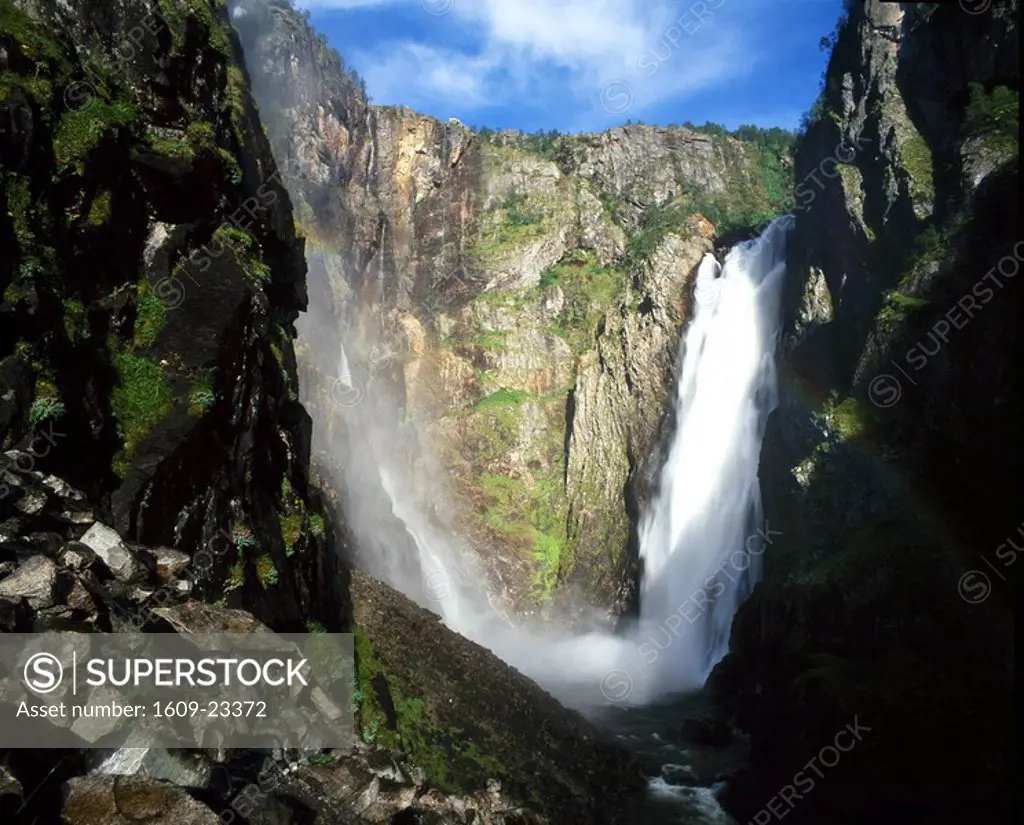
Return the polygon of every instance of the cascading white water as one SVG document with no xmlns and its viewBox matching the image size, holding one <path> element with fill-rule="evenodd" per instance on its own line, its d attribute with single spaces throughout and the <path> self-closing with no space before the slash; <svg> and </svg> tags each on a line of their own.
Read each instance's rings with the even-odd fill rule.
<svg viewBox="0 0 1024 825">
<path fill-rule="evenodd" d="M 344 344 L 340 342 L 339 347 L 339 352 L 337 380 L 342 384 L 343 388 L 347 389 L 351 389 L 353 385 L 352 376 Z"/>
<path fill-rule="evenodd" d="M 759 239 L 738 244 L 728 254 L 722 268 L 710 254 L 700 264 L 695 288 L 697 309 L 681 345 L 675 430 L 657 490 L 640 524 L 640 553 L 644 564 L 640 618 L 626 634 L 595 632 L 579 635 L 514 627 L 495 609 L 457 539 L 421 512 L 400 468 L 392 433 L 380 431 L 380 420 L 371 405 L 361 404 L 345 409 L 351 431 L 349 490 L 374 466 L 389 503 L 387 516 L 398 519 L 412 539 L 417 557 L 411 566 L 387 552 L 375 561 L 373 572 L 441 616 L 449 627 L 487 647 L 568 703 L 583 708 L 607 702 L 642 705 L 667 694 L 699 687 L 726 649 L 732 615 L 759 575 L 760 498 L 757 482 L 758 457 L 767 417 L 776 404 L 774 349 L 780 324 L 779 307 L 785 268 L 785 240 L 793 220 L 787 216 L 774 222 Z M 363 514 L 349 513 L 360 539 L 372 546 L 381 530 L 380 518 L 365 515 L 374 508 L 363 499 Z M 352 383 L 344 347 L 340 349 L 338 368 L 348 384 Z"/>
<path fill-rule="evenodd" d="M 787 215 L 771 224 L 760 238 L 736 245 L 728 254 L 723 268 L 708 254 L 699 267 L 695 292 L 697 310 L 681 345 L 681 367 L 676 400 L 676 429 L 660 479 L 659 489 L 640 525 L 640 553 L 644 570 L 641 594 L 641 635 L 656 650 L 672 645 L 672 655 L 658 656 L 651 663 L 651 682 L 669 689 L 702 683 L 727 650 L 729 627 L 738 606 L 759 577 L 766 532 L 762 523 L 757 471 L 762 439 L 769 414 L 778 403 L 774 354 L 779 332 L 781 290 L 785 274 L 785 241 L 793 219 Z"/>
</svg>

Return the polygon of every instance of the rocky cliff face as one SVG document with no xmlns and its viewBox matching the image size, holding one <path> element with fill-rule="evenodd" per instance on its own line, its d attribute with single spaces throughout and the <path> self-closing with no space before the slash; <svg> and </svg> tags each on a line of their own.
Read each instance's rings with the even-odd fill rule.
<svg viewBox="0 0 1024 825">
<path fill-rule="evenodd" d="M 3 446 L 43 452 L 39 432 L 53 433 L 49 450 L 35 460 L 33 469 L 58 475 L 82 490 L 107 521 L 131 541 L 208 550 L 196 579 L 197 595 L 214 598 L 232 592 L 228 600 L 256 608 L 269 622 L 297 626 L 327 608 L 309 601 L 327 593 L 317 577 L 334 575 L 310 562 L 308 589 L 280 573 L 295 555 L 326 559 L 325 531 L 307 490 L 309 418 L 298 402 L 293 348 L 294 321 L 306 302 L 302 243 L 295 235 L 289 203 L 261 127 L 222 7 L 203 3 L 129 4 L 101 12 L 88 4 L 42 2 L 4 7 L 2 159 L 4 211 L 0 216 L 4 253 L 0 267 L 4 393 L 0 431 Z"/>
<path fill-rule="evenodd" d="M 724 223 L 754 222 L 780 209 L 781 159 L 728 136 L 634 125 L 595 135 L 540 137 L 514 133 L 482 134 L 403 109 L 369 105 L 358 83 L 284 0 L 241 0 L 233 6 L 258 98 L 311 250 L 311 289 L 323 330 L 348 321 L 347 356 L 353 377 L 369 391 L 373 378 L 393 382 L 403 408 L 410 455 L 438 457 L 449 485 L 455 528 L 488 558 L 493 583 L 519 611 L 574 591 L 586 602 L 614 610 L 628 602 L 632 580 L 631 525 L 639 505 L 648 495 L 674 376 L 680 329 L 689 312 L 691 276 L 716 231 L 698 212 Z M 308 388 L 337 376 L 337 354 L 318 352 L 312 335 Z M 424 465 L 409 461 L 421 491 L 437 491 Z M 330 419 L 331 404 L 323 403 L 315 417 Z"/>
<path fill-rule="evenodd" d="M 838 804 L 856 821 L 894 821 L 912 815 L 946 823 L 969 817 L 1000 820 L 1008 815 L 1011 754 L 1006 722 L 1011 712 L 1012 638 L 1010 577 L 1019 502 L 994 479 L 1013 472 L 1019 410 L 1011 390 L 1016 275 L 1021 259 L 1016 226 L 1018 73 L 1014 3 L 970 15 L 957 5 L 852 4 L 829 63 L 822 96 L 796 154 L 797 203 L 780 406 L 768 424 L 760 477 L 767 518 L 783 538 L 766 559 L 764 580 L 734 620 L 731 652 L 713 678 L 753 737 L 755 773 L 737 813 L 750 817 L 769 804 L 799 821 L 815 821 Z M 807 766 L 854 719 L 870 729 L 835 769 Z M 799 789 L 780 800 L 779 788 Z"/>
<path fill-rule="evenodd" d="M 418 614 L 400 596 L 372 582 L 352 591 L 341 557 L 350 538 L 309 483 L 311 420 L 299 401 L 293 325 L 307 303 L 302 240 L 252 97 L 226 6 L 218 0 L 134 0 L 109 4 L 35 1 L 0 5 L 0 585 L 0 632 L 148 630 L 209 631 L 225 621 L 289 631 L 351 628 L 352 613 L 384 600 L 413 623 L 419 652 L 436 649 L 473 659 L 484 694 L 501 697 L 508 668 L 493 656 Z M 369 822 L 414 821 L 507 823 L 540 821 L 524 804 L 559 821 L 616 820 L 613 810 L 593 811 L 605 788 L 636 786 L 636 768 L 621 751 L 598 742 L 596 731 L 523 679 L 508 707 L 535 708 L 544 723 L 503 737 L 498 727 L 489 728 L 484 752 L 465 748 L 451 721 L 474 719 L 473 697 L 436 697 L 389 659 L 387 644 L 403 634 L 369 615 L 357 667 L 377 696 L 402 698 L 406 704 L 361 708 L 361 719 L 376 713 L 381 738 L 434 761 L 419 769 L 398 753 L 374 746 L 327 754 L 288 769 L 289 780 L 242 813 L 236 795 L 245 788 L 217 784 L 225 770 L 260 786 L 249 751 L 190 758 L 154 749 L 98 771 L 93 755 L 76 751 L 14 751 L 0 759 L 0 820 L 9 821 L 125 822 L 125 803 L 156 821 L 210 823 L 219 809 L 248 821 Z M 553 754 L 586 737 L 584 780 L 534 776 L 517 761 L 522 753 Z M 166 610 L 183 610 L 209 617 L 197 625 L 169 619 Z"/>
</svg>

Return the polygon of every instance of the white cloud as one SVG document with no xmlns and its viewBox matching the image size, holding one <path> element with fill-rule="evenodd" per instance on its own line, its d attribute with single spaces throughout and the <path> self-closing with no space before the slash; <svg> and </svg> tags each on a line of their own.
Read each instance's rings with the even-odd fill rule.
<svg viewBox="0 0 1024 825">
<path fill-rule="evenodd" d="M 474 108 L 505 104 L 514 98 L 523 106 L 569 106 L 580 115 L 580 125 L 637 116 L 658 103 L 711 88 L 750 69 L 755 59 L 749 13 L 740 0 L 479 0 L 451 0 L 451 10 L 425 29 L 433 41 L 374 43 L 371 51 L 350 55 L 366 79 L 375 102 L 428 106 L 432 103 Z M 297 4 L 319 10 L 383 6 L 419 7 L 421 0 L 299 0 Z M 631 102 L 628 111 L 603 108 L 602 90 L 612 83 L 629 86 Z M 454 25 L 463 38 L 467 30 L 475 34 L 478 46 L 460 51 L 444 45 Z M 434 10 L 449 0 L 424 0 Z M 703 20 L 693 10 L 703 8 Z"/>
<path fill-rule="evenodd" d="M 485 56 L 464 54 L 460 52 L 407 41 L 393 41 L 375 45 L 372 52 L 356 55 L 358 64 L 365 67 L 361 72 L 375 101 L 388 104 L 400 103 L 413 107 L 438 101 L 465 104 L 475 107 L 488 105 L 494 99 L 488 87 L 488 78 L 495 65 Z"/>
</svg>

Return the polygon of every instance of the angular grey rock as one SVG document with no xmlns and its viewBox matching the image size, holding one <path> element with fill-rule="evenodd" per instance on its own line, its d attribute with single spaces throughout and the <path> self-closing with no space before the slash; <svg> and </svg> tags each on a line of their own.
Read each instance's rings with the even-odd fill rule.
<svg viewBox="0 0 1024 825">
<path fill-rule="evenodd" d="M 65 825 L 127 825 L 146 821 L 150 825 L 220 825 L 220 820 L 215 812 L 190 796 L 184 789 L 149 778 L 90 775 L 71 779 L 67 784 L 67 793 L 62 818 Z"/>
<path fill-rule="evenodd" d="M 168 781 L 177 786 L 204 790 L 209 787 L 213 774 L 213 766 L 209 759 L 202 753 L 179 750 L 170 751 L 161 747 L 123 747 L 115 750 L 95 750 L 86 752 L 87 763 L 94 765 L 93 773 L 114 776 L 126 776 L 143 775 L 151 779 Z"/>
<path fill-rule="evenodd" d="M 62 566 L 77 572 L 83 570 L 91 565 L 96 560 L 96 554 L 87 546 L 79 542 L 69 542 L 58 556 L 58 559 Z"/>
<path fill-rule="evenodd" d="M 38 610 L 54 605 L 54 588 L 57 576 L 57 566 L 52 560 L 42 555 L 31 557 L 19 566 L 15 572 L 0 581 L 0 597 L 25 598 L 31 607 Z"/>
<path fill-rule="evenodd" d="M 117 580 L 127 583 L 138 577 L 142 570 L 141 565 L 118 534 L 112 529 L 97 521 L 86 533 L 80 541 L 95 553 L 110 571 Z"/>
<path fill-rule="evenodd" d="M 44 508 L 47 502 L 47 496 L 46 492 L 35 490 L 28 491 L 14 503 L 14 507 L 21 512 L 27 515 L 38 515 Z"/>
<path fill-rule="evenodd" d="M 174 579 L 178 579 L 191 562 L 191 557 L 187 554 L 172 548 L 158 547 L 147 550 L 155 562 L 157 579 L 163 583 L 168 583 Z"/>
</svg>

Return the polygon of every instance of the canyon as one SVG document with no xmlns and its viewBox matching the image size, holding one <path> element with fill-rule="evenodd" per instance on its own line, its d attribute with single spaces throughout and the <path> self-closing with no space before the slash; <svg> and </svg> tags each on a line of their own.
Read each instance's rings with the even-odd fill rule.
<svg viewBox="0 0 1024 825">
<path fill-rule="evenodd" d="M 1012 590 L 987 576 L 1019 514 L 1012 485 L 1017 456 L 1014 297 L 1017 256 L 1017 1 L 971 15 L 955 4 L 847 3 L 821 88 L 801 132 L 629 124 L 598 134 L 492 132 L 370 102 L 358 76 L 287 0 L 127 0 L 101 8 L 84 0 L 22 0 L 0 6 L 0 565 L 0 630 L 13 634 L 54 630 L 202 632 L 246 621 L 278 631 L 354 633 L 360 741 L 349 753 L 276 755 L 286 777 L 268 789 L 252 754 L 160 751 L 98 764 L 94 752 L 7 750 L 0 765 L 0 816 L 13 822 L 121 823 L 126 798 L 162 822 L 295 822 L 490 823 L 762 820 L 781 797 L 793 822 L 936 820 L 1008 821 L 1012 789 Z M 556 639 L 592 637 L 620 647 L 660 597 L 649 586 L 657 569 L 674 570 L 674 582 L 702 579 L 649 549 L 687 507 L 702 516 L 700 473 L 673 488 L 699 444 L 685 433 L 703 418 L 688 384 L 687 355 L 712 339 L 741 350 L 751 315 L 736 313 L 717 334 L 708 330 L 740 274 L 766 264 L 770 221 L 788 214 L 778 299 L 764 303 L 766 382 L 737 398 L 764 413 L 733 474 L 754 491 L 723 509 L 723 548 L 764 527 L 759 566 L 714 617 L 715 649 L 698 663 L 700 695 L 618 708 L 599 669 L 561 694 L 538 662 L 568 666 Z M 852 724 L 856 744 L 810 791 L 793 776 Z M 467 604 L 527 646 L 503 649 L 492 632 L 468 633 Z M 735 375 L 735 362 L 705 356 L 701 376 Z M 661 667 L 694 670 L 671 641 Z M 260 805 L 240 810 L 238 789 L 260 785 Z M 666 589 L 662 617 L 686 594 Z M 699 460 L 716 467 L 726 440 Z M 671 804 L 643 808 L 655 789 Z M 598 702 L 578 698 L 585 680 Z"/>
</svg>

